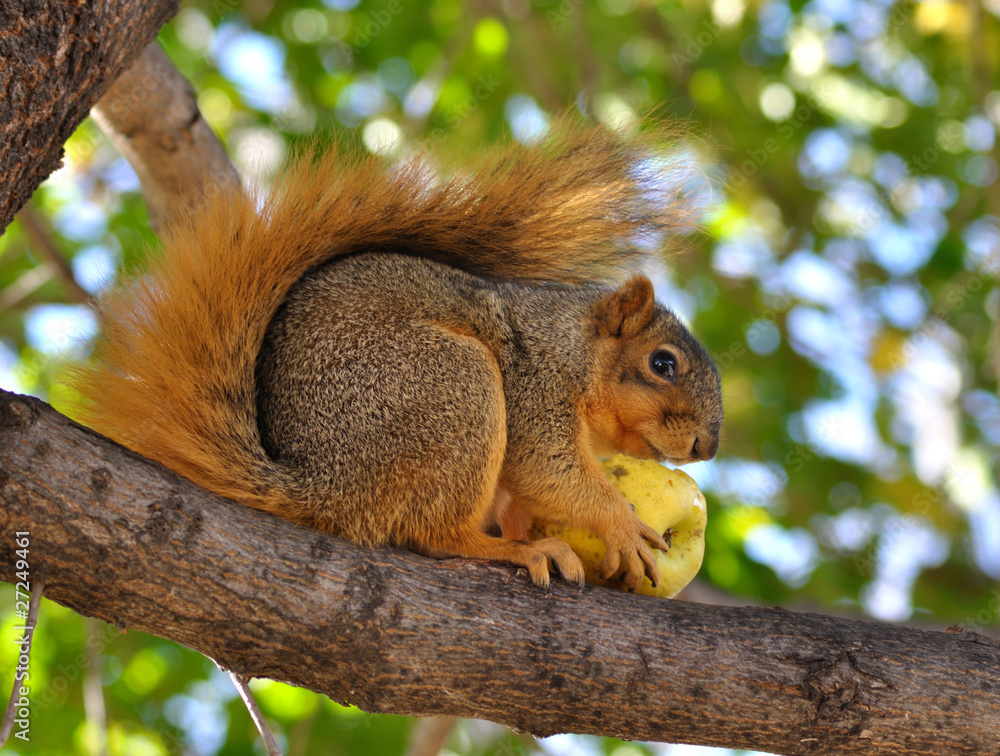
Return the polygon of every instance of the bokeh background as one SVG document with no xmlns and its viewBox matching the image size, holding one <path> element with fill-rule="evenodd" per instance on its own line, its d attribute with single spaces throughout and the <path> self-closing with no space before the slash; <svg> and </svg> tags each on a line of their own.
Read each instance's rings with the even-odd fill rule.
<svg viewBox="0 0 1000 756">
<path fill-rule="evenodd" d="M 1000 125 L 1000 4 L 997 0 L 659 0 L 373 0 L 188 0 L 159 41 L 196 90 L 202 111 L 250 183 L 265 182 L 294 144 L 319 131 L 391 157 L 424 140 L 444 151 L 466 151 L 508 135 L 530 143 L 567 107 L 618 129 L 640 129 L 652 119 L 680 118 L 692 137 L 670 153 L 698 200 L 703 228 L 672 246 L 685 248 L 658 278 L 660 295 L 690 323 L 721 365 L 727 413 L 720 457 L 690 468 L 710 501 L 706 562 L 692 596 L 708 600 L 761 603 L 938 628 L 956 624 L 995 635 L 1000 627 L 1000 503 L 995 466 L 1000 429 L 997 389 L 1000 238 L 997 129 Z M 155 244 L 135 174 L 89 120 L 66 145 L 65 167 L 50 178 L 0 240 L 0 386 L 61 404 L 60 365 L 87 357 L 96 322 L 86 302 Z M 33 731 L 27 754 L 246 754 L 260 751 L 252 725 L 228 679 L 198 654 L 162 640 L 115 629 L 45 601 L 32 660 Z M 309 692 L 258 680 L 260 703 L 288 754 L 403 754 L 415 721 L 365 714 Z M 447 747 L 457 754 L 726 754 L 725 750 L 562 736 L 537 742 L 484 722 L 462 722 Z M 13 588 L 5 584 L 0 609 L 0 639 L 13 638 Z M 14 645 L 0 641 L 0 690 L 10 690 Z"/>
</svg>

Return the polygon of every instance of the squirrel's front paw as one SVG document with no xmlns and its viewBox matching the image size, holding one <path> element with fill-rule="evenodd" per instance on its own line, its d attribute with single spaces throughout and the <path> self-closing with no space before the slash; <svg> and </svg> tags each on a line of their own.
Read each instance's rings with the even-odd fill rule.
<svg viewBox="0 0 1000 756">
<path fill-rule="evenodd" d="M 643 577 L 649 577 L 654 587 L 659 583 L 660 575 L 656 557 L 646 540 L 650 541 L 654 547 L 666 551 L 669 547 L 661 535 L 640 520 L 633 513 L 632 520 L 621 527 L 612 527 L 602 537 L 607 547 L 607 552 L 600 569 L 600 578 L 608 580 L 622 568 L 621 580 L 632 592 L 636 591 L 642 583 Z"/>
</svg>

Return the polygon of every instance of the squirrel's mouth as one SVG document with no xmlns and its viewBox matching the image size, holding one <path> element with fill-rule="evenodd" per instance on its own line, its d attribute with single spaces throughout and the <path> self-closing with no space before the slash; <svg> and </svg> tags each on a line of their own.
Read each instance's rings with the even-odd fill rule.
<svg viewBox="0 0 1000 756">
<path fill-rule="evenodd" d="M 641 437 L 644 443 L 651 452 L 650 457 L 656 461 L 661 463 L 668 461 L 674 464 L 678 464 L 669 455 L 644 436 Z"/>
<path fill-rule="evenodd" d="M 678 466 L 694 462 L 699 460 L 690 456 L 676 456 L 664 451 L 643 435 L 642 440 L 651 452 L 650 457 L 660 463 L 666 462 L 674 466 Z"/>
</svg>

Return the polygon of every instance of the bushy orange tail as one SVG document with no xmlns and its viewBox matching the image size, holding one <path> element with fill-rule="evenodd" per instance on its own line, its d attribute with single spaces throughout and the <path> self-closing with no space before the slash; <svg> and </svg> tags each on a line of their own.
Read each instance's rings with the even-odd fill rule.
<svg viewBox="0 0 1000 756">
<path fill-rule="evenodd" d="M 163 250 L 145 273 L 111 292 L 101 304 L 102 333 L 93 364 L 78 373 L 73 382 L 88 402 L 77 414 L 93 428 L 219 494 L 309 524 L 292 479 L 261 448 L 256 417 L 255 363 L 267 326 L 291 286 L 313 266 L 349 252 L 386 250 L 422 256 L 485 275 L 520 280 L 577 282 L 616 279 L 638 256 L 636 242 L 688 224 L 676 176 L 662 166 L 651 147 L 664 136 L 625 142 L 600 127 L 565 129 L 541 147 L 506 146 L 487 153 L 478 165 L 441 176 L 424 156 L 392 165 L 370 155 L 346 160 L 332 151 L 308 150 L 288 165 L 267 197 L 228 195 L 214 197 L 191 218 L 163 232 Z"/>
</svg>

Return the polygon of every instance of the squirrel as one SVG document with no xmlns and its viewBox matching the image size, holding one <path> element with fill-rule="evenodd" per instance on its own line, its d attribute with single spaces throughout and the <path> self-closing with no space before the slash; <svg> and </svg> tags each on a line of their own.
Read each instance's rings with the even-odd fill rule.
<svg viewBox="0 0 1000 756">
<path fill-rule="evenodd" d="M 631 272 L 653 242 L 690 223 L 679 179 L 657 161 L 653 137 L 624 139 L 601 127 L 559 128 L 541 147 L 510 144 L 486 151 L 478 166 L 443 175 L 424 154 L 392 165 L 375 156 L 342 157 L 335 149 L 308 148 L 281 171 L 268 195 L 220 193 L 161 234 L 162 252 L 144 273 L 112 289 L 99 304 L 100 335 L 93 360 L 73 380 L 81 396 L 78 416 L 96 430 L 217 494 L 366 546 L 397 545 L 437 559 L 456 556 L 509 562 L 526 568 L 534 584 L 547 588 L 553 567 L 568 582 L 583 583 L 583 563 L 560 538 L 526 541 L 527 522 L 556 522 L 590 529 L 608 544 L 601 571 L 635 589 L 645 577 L 660 579 L 652 548 L 667 550 L 663 536 L 644 524 L 602 473 L 598 458 L 617 452 L 680 464 L 714 457 L 723 415 L 718 372 L 704 349 L 671 311 L 656 302 L 649 278 Z"/>
</svg>

